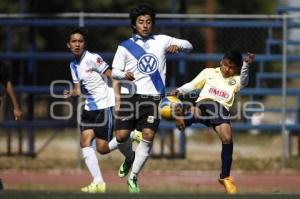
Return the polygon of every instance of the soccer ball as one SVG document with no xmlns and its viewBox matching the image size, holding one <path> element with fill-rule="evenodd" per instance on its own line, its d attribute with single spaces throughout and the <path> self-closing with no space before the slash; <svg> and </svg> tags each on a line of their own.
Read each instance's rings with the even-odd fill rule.
<svg viewBox="0 0 300 199">
<path fill-rule="evenodd" d="M 182 102 L 177 97 L 173 96 L 166 96 L 160 101 L 159 108 L 159 112 L 162 118 L 166 120 L 173 120 L 172 106 L 174 106 L 174 104 L 181 104 Z"/>
</svg>

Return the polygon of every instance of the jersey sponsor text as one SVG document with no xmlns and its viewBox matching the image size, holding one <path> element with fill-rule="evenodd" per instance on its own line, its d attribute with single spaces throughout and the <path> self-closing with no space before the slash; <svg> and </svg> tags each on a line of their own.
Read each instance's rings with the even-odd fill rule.
<svg viewBox="0 0 300 199">
<path fill-rule="evenodd" d="M 228 92 L 221 90 L 215 87 L 211 87 L 208 92 L 213 95 L 219 97 L 223 98 L 224 99 L 228 99 L 229 97 L 229 96 Z"/>
</svg>

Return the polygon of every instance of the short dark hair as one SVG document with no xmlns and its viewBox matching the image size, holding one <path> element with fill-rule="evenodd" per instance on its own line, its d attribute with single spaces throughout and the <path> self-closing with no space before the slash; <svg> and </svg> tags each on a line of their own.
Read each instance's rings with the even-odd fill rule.
<svg viewBox="0 0 300 199">
<path fill-rule="evenodd" d="M 155 24 L 155 16 L 156 14 L 154 10 L 147 4 L 142 4 L 138 5 L 134 8 L 130 10 L 130 14 L 131 26 L 133 29 L 134 31 L 134 26 L 136 25 L 136 21 L 139 16 L 146 15 L 150 15 L 151 19 L 152 19 L 152 23 Z"/>
<path fill-rule="evenodd" d="M 223 59 L 227 59 L 234 63 L 239 70 L 242 67 L 243 63 L 243 59 L 242 55 L 239 51 L 235 50 L 232 50 L 228 51 L 224 54 Z"/>
<path fill-rule="evenodd" d="M 76 34 L 76 33 L 81 34 L 86 42 L 87 42 L 88 32 L 86 28 L 82 27 L 78 27 L 76 28 L 75 28 L 70 31 L 69 32 L 67 38 L 67 42 L 69 42 L 71 38 L 71 35 Z"/>
</svg>

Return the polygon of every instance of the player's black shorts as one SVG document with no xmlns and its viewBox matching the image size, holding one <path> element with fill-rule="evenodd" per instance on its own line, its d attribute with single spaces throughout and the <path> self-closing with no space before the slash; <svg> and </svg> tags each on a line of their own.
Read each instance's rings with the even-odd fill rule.
<svg viewBox="0 0 300 199">
<path fill-rule="evenodd" d="M 149 128 L 156 132 L 159 125 L 160 120 L 159 118 L 158 107 L 161 97 L 157 96 L 141 95 L 121 95 L 121 99 L 120 110 L 116 113 L 115 128 L 117 130 L 123 129 L 127 129 L 131 131 L 135 129 L 140 131 L 145 128 Z"/>
<path fill-rule="evenodd" d="M 201 115 L 200 119 L 197 119 L 196 122 L 201 123 L 209 127 L 214 127 L 223 123 L 229 123 L 230 125 L 230 113 L 224 106 L 219 103 L 215 101 L 201 101 L 203 102 L 199 102 L 195 105 L 201 110 Z"/>
<path fill-rule="evenodd" d="M 88 129 L 93 129 L 97 138 L 109 141 L 112 139 L 113 135 L 114 116 L 113 115 L 113 107 L 109 107 L 109 108 L 92 111 L 83 110 L 81 116 L 80 128 L 81 132 Z"/>
</svg>

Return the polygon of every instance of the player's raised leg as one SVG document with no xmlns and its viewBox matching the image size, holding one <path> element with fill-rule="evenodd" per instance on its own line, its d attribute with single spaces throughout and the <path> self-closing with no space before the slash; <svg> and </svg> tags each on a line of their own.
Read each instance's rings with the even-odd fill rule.
<svg viewBox="0 0 300 199">
<path fill-rule="evenodd" d="M 144 128 L 143 131 L 143 138 L 139 144 L 136 149 L 135 158 L 133 163 L 131 172 L 128 178 L 128 184 L 129 192 L 132 193 L 139 193 L 140 189 L 138 183 L 138 176 L 150 155 L 151 149 L 152 149 L 152 145 L 155 133 L 152 129 L 148 128 Z"/>
</svg>

